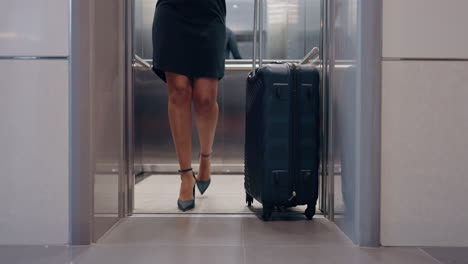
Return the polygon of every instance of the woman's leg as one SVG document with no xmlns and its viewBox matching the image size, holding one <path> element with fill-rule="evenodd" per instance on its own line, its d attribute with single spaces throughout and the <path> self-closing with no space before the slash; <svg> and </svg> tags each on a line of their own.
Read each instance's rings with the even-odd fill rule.
<svg viewBox="0 0 468 264">
<path fill-rule="evenodd" d="M 195 114 L 200 144 L 201 146 L 200 154 L 210 154 L 212 150 L 213 144 L 218 118 L 219 110 L 217 102 L 217 98 L 218 80 L 213 78 L 196 78 L 193 82 L 193 98 L 195 109 Z M 205 181 L 210 179 L 210 169 L 211 163 L 209 157 L 200 157 L 200 166 L 198 180 Z"/>
<path fill-rule="evenodd" d="M 190 79 L 186 76 L 167 72 L 166 75 L 168 90 L 168 112 L 172 134 L 181 171 L 182 170 L 191 168 L 192 140 L 192 115 L 191 111 L 192 93 L 192 85 Z M 182 173 L 182 180 L 179 199 L 185 201 L 194 199 L 193 194 L 193 188 L 195 181 L 191 171 Z"/>
</svg>

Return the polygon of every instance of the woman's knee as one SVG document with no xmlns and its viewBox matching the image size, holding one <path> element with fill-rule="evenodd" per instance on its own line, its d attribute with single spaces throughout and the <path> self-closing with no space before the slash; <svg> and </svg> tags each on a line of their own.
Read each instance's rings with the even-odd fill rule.
<svg viewBox="0 0 468 264">
<path fill-rule="evenodd" d="M 206 94 L 204 95 L 198 95 L 194 96 L 194 104 L 197 112 L 204 112 L 211 111 L 217 104 L 217 99 L 215 95 L 210 94 Z"/>
<path fill-rule="evenodd" d="M 170 103 L 177 105 L 183 105 L 188 104 L 191 102 L 192 96 L 192 88 L 188 79 L 187 80 L 183 78 L 176 78 L 172 79 L 168 79 L 168 91 L 169 99 Z"/>
<path fill-rule="evenodd" d="M 194 94 L 193 99 L 196 112 L 208 112 L 213 110 L 213 108 L 217 106 L 217 94 L 218 80 L 211 78 L 197 78 L 194 82 Z"/>
</svg>

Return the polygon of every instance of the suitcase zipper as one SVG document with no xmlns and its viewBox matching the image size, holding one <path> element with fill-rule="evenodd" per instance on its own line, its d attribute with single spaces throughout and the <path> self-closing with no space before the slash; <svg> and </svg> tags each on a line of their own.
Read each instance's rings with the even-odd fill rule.
<svg viewBox="0 0 468 264">
<path fill-rule="evenodd" d="M 291 107 L 291 119 L 292 123 L 291 128 L 291 153 L 290 170 L 292 173 L 293 180 L 292 183 L 292 195 L 289 201 L 292 201 L 296 197 L 297 175 L 297 163 L 298 165 L 297 158 L 297 124 L 298 126 L 297 119 L 298 119 L 297 112 L 297 91 L 298 87 L 297 82 L 297 66 L 294 64 L 290 64 L 291 70 L 292 85 L 291 94 L 291 101 L 290 99 Z"/>
</svg>

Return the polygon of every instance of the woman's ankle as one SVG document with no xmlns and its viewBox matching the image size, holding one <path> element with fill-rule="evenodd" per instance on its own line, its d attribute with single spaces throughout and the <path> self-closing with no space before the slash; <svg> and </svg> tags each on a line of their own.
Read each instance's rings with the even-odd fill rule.
<svg viewBox="0 0 468 264">
<path fill-rule="evenodd" d="M 211 160 L 209 159 L 204 158 L 200 158 L 200 164 L 198 176 L 198 180 L 205 181 L 210 179 L 211 177 Z"/>
</svg>

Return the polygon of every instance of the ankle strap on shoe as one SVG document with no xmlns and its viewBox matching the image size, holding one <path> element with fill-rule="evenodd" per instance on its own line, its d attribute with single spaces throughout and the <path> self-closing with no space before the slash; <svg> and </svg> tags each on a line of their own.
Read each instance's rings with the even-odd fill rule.
<svg viewBox="0 0 468 264">
<path fill-rule="evenodd" d="M 189 172 L 187 171 L 193 171 L 193 169 L 191 168 L 187 169 L 181 170 L 178 170 L 179 173 Z"/>
</svg>

